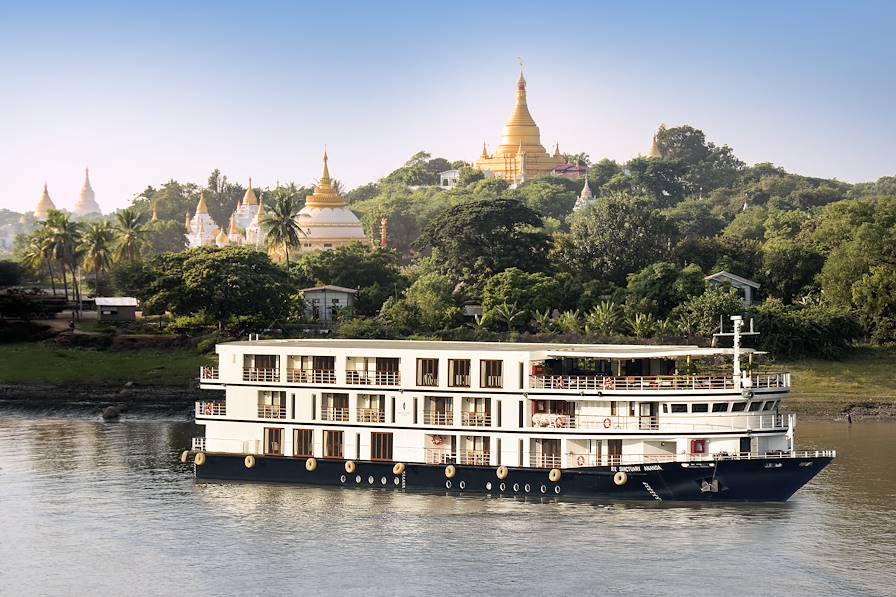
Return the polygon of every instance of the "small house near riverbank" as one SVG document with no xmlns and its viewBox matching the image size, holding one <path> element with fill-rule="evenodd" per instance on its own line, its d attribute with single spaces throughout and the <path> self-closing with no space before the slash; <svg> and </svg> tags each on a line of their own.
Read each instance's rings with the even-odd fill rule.
<svg viewBox="0 0 896 597">
<path fill-rule="evenodd" d="M 754 292 L 759 289 L 760 284 L 732 273 L 725 271 L 721 271 L 705 277 L 705 281 L 709 283 L 720 285 L 728 284 L 735 289 L 743 302 L 744 306 L 748 307 L 752 305 Z"/>
<path fill-rule="evenodd" d="M 97 297 L 95 301 L 97 309 L 97 317 L 99 321 L 135 321 L 138 302 L 136 298 L 132 297 Z"/>
</svg>

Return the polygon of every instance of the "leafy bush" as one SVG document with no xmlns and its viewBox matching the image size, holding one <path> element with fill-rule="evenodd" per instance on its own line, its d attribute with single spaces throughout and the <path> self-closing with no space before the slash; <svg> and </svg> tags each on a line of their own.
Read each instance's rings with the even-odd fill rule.
<svg viewBox="0 0 896 597">
<path fill-rule="evenodd" d="M 760 333 L 758 339 L 759 347 L 777 356 L 788 358 L 811 356 L 826 358 L 835 358 L 845 349 L 849 348 L 854 341 L 862 336 L 863 331 L 856 318 L 847 310 L 829 305 L 821 304 L 797 305 L 785 306 L 779 299 L 769 299 L 751 310 L 749 315 L 755 318 L 756 328 Z"/>
</svg>

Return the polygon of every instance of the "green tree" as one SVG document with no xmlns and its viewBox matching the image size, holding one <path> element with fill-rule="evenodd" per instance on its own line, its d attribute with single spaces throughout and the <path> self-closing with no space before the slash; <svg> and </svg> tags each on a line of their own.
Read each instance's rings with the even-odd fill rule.
<svg viewBox="0 0 896 597">
<path fill-rule="evenodd" d="M 705 291 L 704 275 L 698 265 L 691 265 L 681 269 L 668 262 L 657 262 L 646 267 L 634 274 L 629 274 L 627 281 L 626 303 L 631 310 L 647 313 L 660 317 L 666 317 L 674 307 L 691 297 L 701 294 Z"/>
<path fill-rule="evenodd" d="M 523 184 L 517 189 L 511 192 L 510 196 L 518 199 L 543 216 L 550 217 L 563 222 L 572 210 L 578 194 L 560 184 L 542 178 Z"/>
<path fill-rule="evenodd" d="M 460 309 L 456 306 L 452 295 L 453 285 L 447 276 L 435 273 L 428 273 L 418 278 L 404 293 L 400 299 L 389 299 L 384 305 L 380 316 L 400 330 L 406 333 L 435 332 L 446 329 L 459 322 Z"/>
<path fill-rule="evenodd" d="M 607 301 L 603 301 L 586 314 L 585 319 L 585 331 L 589 334 L 598 334 L 606 336 L 611 336 L 617 334 L 620 329 L 623 315 L 622 308 L 614 303 Z"/>
<path fill-rule="evenodd" d="M 289 270 L 289 247 L 298 247 L 302 237 L 306 235 L 296 220 L 301 207 L 297 198 L 291 192 L 282 192 L 275 196 L 273 205 L 268 208 L 261 218 L 260 225 L 265 235 L 267 246 L 274 249 L 282 249 L 287 272 Z"/>
<path fill-rule="evenodd" d="M 742 314 L 744 306 L 734 289 L 717 286 L 710 286 L 703 294 L 692 297 L 676 307 L 672 312 L 671 317 L 676 323 L 678 328 L 687 335 L 700 335 L 704 337 L 709 337 L 718 330 L 720 318 L 727 322 L 729 316 Z"/>
<path fill-rule="evenodd" d="M 561 248 L 561 257 L 569 271 L 619 284 L 624 282 L 626 274 L 638 270 L 662 257 L 666 251 L 670 240 L 667 223 L 649 200 L 625 195 L 612 195 L 576 212 L 570 218 L 570 235 Z"/>
<path fill-rule="evenodd" d="M 560 286 L 556 280 L 540 272 L 529 273 L 514 267 L 505 270 L 488 279 L 483 289 L 482 304 L 484 311 L 491 311 L 503 304 L 510 304 L 515 305 L 526 314 L 530 316 L 539 311 L 551 311 L 560 306 Z"/>
<path fill-rule="evenodd" d="M 125 261 L 129 263 L 134 263 L 140 254 L 145 237 L 146 231 L 142 215 L 134 208 L 128 208 L 115 213 L 115 231 L 117 239 L 117 246 L 114 258 L 118 261 Z"/>
<path fill-rule="evenodd" d="M 86 227 L 80 240 L 81 246 L 84 256 L 84 264 L 86 268 L 94 272 L 94 290 L 97 296 L 100 294 L 100 273 L 108 268 L 112 263 L 115 245 L 115 230 L 108 222 L 104 221 L 91 224 Z"/>
<path fill-rule="evenodd" d="M 775 238 L 766 242 L 762 249 L 763 264 L 761 274 L 761 280 L 767 292 L 788 304 L 813 282 L 814 278 L 820 271 L 824 262 L 823 256 L 797 242 L 782 238 Z"/>
<path fill-rule="evenodd" d="M 161 219 L 156 221 L 148 223 L 144 225 L 145 231 L 143 242 L 143 254 L 152 255 L 167 252 L 174 252 L 183 250 L 186 244 L 183 223 L 178 221 Z"/>
<path fill-rule="evenodd" d="M 477 200 L 465 201 L 438 214 L 428 223 L 415 243 L 421 249 L 427 248 L 436 250 L 442 262 L 442 272 L 478 285 L 491 276 L 510 267 L 516 267 L 528 271 L 537 271 L 545 267 L 551 239 L 539 229 L 542 224 L 541 217 L 532 209 L 513 199 L 499 198 L 487 201 Z"/>
<path fill-rule="evenodd" d="M 880 342 L 891 342 L 896 341 L 896 268 L 889 266 L 878 265 L 870 268 L 869 272 L 865 274 L 852 286 L 852 301 L 863 323 L 872 333 L 873 338 Z"/>
</svg>

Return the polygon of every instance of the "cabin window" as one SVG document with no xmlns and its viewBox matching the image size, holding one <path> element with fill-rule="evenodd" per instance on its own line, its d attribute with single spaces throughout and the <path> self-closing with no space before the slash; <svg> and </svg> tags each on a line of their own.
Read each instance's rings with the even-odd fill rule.
<svg viewBox="0 0 896 597">
<path fill-rule="evenodd" d="M 752 403 L 751 401 L 748 410 L 750 412 L 755 412 L 761 410 L 761 409 L 763 402 L 761 401 L 753 401 Z"/>
<path fill-rule="evenodd" d="M 286 418 L 286 393 L 282 391 L 273 391 L 263 390 L 258 392 L 258 416 L 261 418 Z"/>
<path fill-rule="evenodd" d="M 774 410 L 777 404 L 777 401 L 767 401 L 765 405 L 765 410 L 772 411 Z"/>
<path fill-rule="evenodd" d="M 371 432 L 371 460 L 384 460 L 391 461 L 393 458 L 393 434 L 384 432 Z"/>
<path fill-rule="evenodd" d="M 704 413 L 708 412 L 708 403 L 696 403 L 691 405 L 691 413 Z"/>
<path fill-rule="evenodd" d="M 666 414 L 669 412 L 668 409 L 668 405 L 667 403 L 663 403 L 662 406 L 662 411 L 665 415 Z"/>
<path fill-rule="evenodd" d="M 736 402 L 732 404 L 732 407 L 731 412 L 743 412 L 746 408 L 746 403 L 744 402 Z"/>
<path fill-rule="evenodd" d="M 417 360 L 417 386 L 438 386 L 438 359 L 422 358 Z"/>
<path fill-rule="evenodd" d="M 610 415 L 612 416 L 616 416 L 617 414 L 617 401 L 611 401 L 610 404 Z"/>
<path fill-rule="evenodd" d="M 343 458 L 344 448 L 344 436 L 343 431 L 324 430 L 324 458 Z"/>
<path fill-rule="evenodd" d="M 674 413 L 686 413 L 688 412 L 687 405 L 688 404 L 671 404 L 671 412 Z"/>
<path fill-rule="evenodd" d="M 714 403 L 712 406 L 712 412 L 716 413 L 721 412 L 727 412 L 728 408 L 728 403 Z"/>
<path fill-rule="evenodd" d="M 313 430 L 309 429 L 296 429 L 294 432 L 294 438 L 293 455 L 303 457 L 313 457 Z"/>
<path fill-rule="evenodd" d="M 471 361 L 468 359 L 448 359 L 448 385 L 451 387 L 470 387 L 471 383 L 470 377 L 471 369 Z"/>
<path fill-rule="evenodd" d="M 483 360 L 481 363 L 481 375 L 480 386 L 484 388 L 503 388 L 503 361 L 497 360 Z"/>
<path fill-rule="evenodd" d="M 264 428 L 264 454 L 269 455 L 282 455 L 282 439 L 283 429 L 279 428 Z"/>
</svg>

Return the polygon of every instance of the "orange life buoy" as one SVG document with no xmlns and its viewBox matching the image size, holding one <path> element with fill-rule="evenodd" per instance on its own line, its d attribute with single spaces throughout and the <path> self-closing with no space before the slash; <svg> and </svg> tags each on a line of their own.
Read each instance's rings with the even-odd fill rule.
<svg viewBox="0 0 896 597">
<path fill-rule="evenodd" d="M 211 415 L 212 413 L 212 408 L 211 403 L 206 402 L 204 406 L 204 411 L 206 415 Z"/>
<path fill-rule="evenodd" d="M 560 415 L 555 418 L 554 424 L 555 428 L 563 428 L 565 425 L 562 414 Z"/>
<path fill-rule="evenodd" d="M 442 438 L 440 435 L 437 435 L 433 436 L 432 441 L 433 445 L 441 445 L 443 442 Z"/>
<path fill-rule="evenodd" d="M 576 457 L 576 462 L 578 466 L 584 466 L 585 462 L 585 457 L 581 455 L 580 455 Z"/>
<path fill-rule="evenodd" d="M 559 389 L 564 389 L 564 380 L 562 376 L 556 376 L 555 379 L 555 386 Z"/>
<path fill-rule="evenodd" d="M 608 417 L 603 420 L 603 426 L 606 430 L 610 428 L 612 424 L 612 420 Z"/>
<path fill-rule="evenodd" d="M 603 382 L 603 389 L 608 390 L 614 390 L 615 388 L 615 379 L 611 377 L 604 377 Z"/>
</svg>

